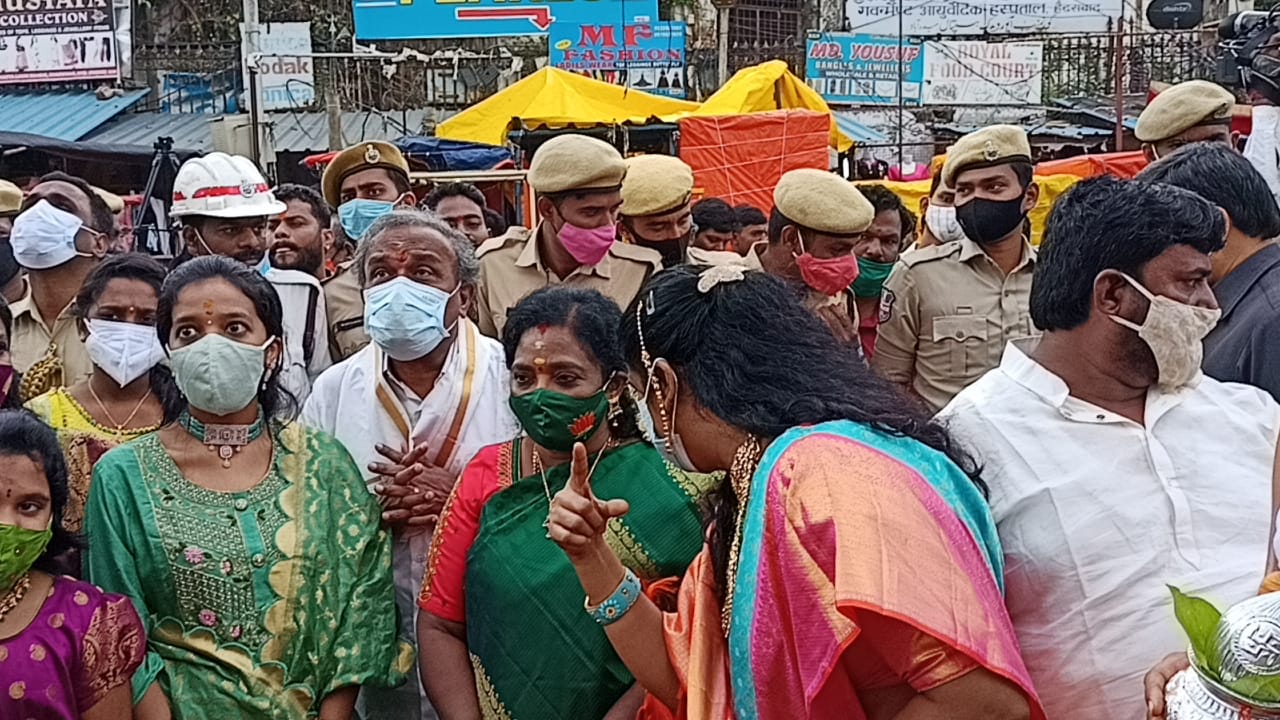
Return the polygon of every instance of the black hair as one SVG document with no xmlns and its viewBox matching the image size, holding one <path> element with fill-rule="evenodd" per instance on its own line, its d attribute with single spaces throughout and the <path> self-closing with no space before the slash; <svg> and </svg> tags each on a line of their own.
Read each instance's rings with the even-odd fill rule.
<svg viewBox="0 0 1280 720">
<path fill-rule="evenodd" d="M 741 228 L 736 211 L 724 201 L 718 198 L 705 198 L 693 204 L 691 209 L 693 222 L 699 231 L 704 231 L 708 230 L 725 233 L 737 233 Z"/>
<path fill-rule="evenodd" d="M 618 340 L 621 312 L 617 305 L 596 290 L 552 286 L 537 290 L 522 299 L 508 314 L 502 337 L 507 367 L 511 367 L 521 340 L 528 331 L 541 326 L 562 327 L 567 328 L 598 364 L 606 381 L 613 376 L 627 373 L 627 363 Z M 624 410 L 610 426 L 615 438 L 641 438 L 636 420 L 637 412 L 629 392 L 623 392 L 620 402 Z"/>
<path fill-rule="evenodd" d="M 936 193 L 942 178 L 942 173 L 940 169 L 932 175 L 929 193 L 930 199 Z"/>
<path fill-rule="evenodd" d="M 49 182 L 63 182 L 73 185 L 85 195 L 88 200 L 92 219 L 92 230 L 104 233 L 114 240 L 117 234 L 117 225 L 115 216 L 111 211 L 105 200 L 102 199 L 84 179 L 59 171 L 53 171 L 42 176 L 37 180 L 37 185 Z"/>
<path fill-rule="evenodd" d="M 856 355 L 838 342 L 822 321 L 806 309 L 785 281 L 765 273 L 747 273 L 741 281 L 722 284 L 702 293 L 698 288 L 700 270 L 682 265 L 656 274 L 625 315 L 620 335 L 623 348 L 632 368 L 647 375 L 642 358 L 642 347 L 651 359 L 665 358 L 702 407 L 727 424 L 769 441 L 791 428 L 837 420 L 850 420 L 893 435 L 910 438 L 945 454 L 970 476 L 981 492 L 987 492 L 975 465 L 941 425 L 893 384 L 874 374 Z M 730 541 L 734 536 L 738 500 L 725 482 L 712 501 L 710 545 L 721 591 Z"/>
<path fill-rule="evenodd" d="M 783 229 L 789 225 L 794 226 L 796 224 L 788 218 L 775 206 L 770 213 L 767 230 L 768 242 L 771 246 L 781 242 Z"/>
<path fill-rule="evenodd" d="M 463 197 L 475 203 L 482 212 L 487 209 L 487 204 L 484 196 L 475 185 L 463 182 L 450 182 L 435 187 L 426 197 L 424 202 L 427 208 L 434 212 L 442 200 L 449 197 Z"/>
<path fill-rule="evenodd" d="M 69 480 L 67 467 L 56 432 L 42 422 L 31 412 L 19 409 L 0 410 L 0 456 L 19 456 L 28 458 L 41 468 L 48 482 L 52 505 L 52 537 L 44 552 L 34 563 L 33 568 L 53 574 L 62 574 L 65 569 L 58 559 L 66 553 L 79 549 L 82 545 L 80 537 L 62 526 L 69 495 Z"/>
<path fill-rule="evenodd" d="M 72 304 L 73 315 L 83 323 L 88 319 L 88 313 L 112 280 L 120 279 L 140 281 L 150 286 L 159 298 L 167 272 L 164 266 L 152 257 L 143 253 L 131 252 L 108 256 L 93 269 L 86 278 Z M 165 423 L 174 421 L 184 408 L 185 403 L 175 384 L 170 369 L 164 365 L 156 365 L 149 372 L 151 391 L 161 403 Z"/>
<path fill-rule="evenodd" d="M 1193 192 L 1169 185 L 1121 180 L 1105 176 L 1081 181 L 1056 200 L 1050 215 L 1035 266 L 1030 298 L 1030 316 L 1037 327 L 1044 331 L 1069 330 L 1084 324 L 1090 317 L 1095 279 L 1104 270 L 1118 270 L 1141 282 L 1144 265 L 1176 245 L 1187 245 L 1207 254 L 1223 248 L 1226 222 L 1216 207 Z"/>
<path fill-rule="evenodd" d="M 299 184 L 288 183 L 281 185 L 274 190 L 274 195 L 277 200 L 283 203 L 292 200 L 301 201 L 309 207 L 314 218 L 321 229 L 329 229 L 332 219 L 332 214 L 327 203 L 319 192 L 314 188 Z"/>
<path fill-rule="evenodd" d="M 491 237 L 498 237 L 506 233 L 509 229 L 509 225 L 503 215 L 486 207 L 484 211 L 485 224 L 489 231 Z"/>
<path fill-rule="evenodd" d="M 744 204 L 733 208 L 738 222 L 739 227 L 745 227 L 753 225 L 762 225 L 767 223 L 767 218 L 763 212 L 758 208 L 752 205 Z"/>
<path fill-rule="evenodd" d="M 915 217 L 905 206 L 897 195 L 880 184 L 860 185 L 858 189 L 861 193 L 873 206 L 875 214 L 892 211 L 899 215 L 902 239 L 913 237 L 915 228 Z"/>
<path fill-rule="evenodd" d="M 1194 143 L 1185 146 L 1150 165 L 1137 176 L 1138 181 L 1167 184 L 1192 191 L 1226 211 L 1233 225 L 1244 234 L 1253 238 L 1270 239 L 1280 235 L 1280 209 L 1264 179 L 1249 160 L 1229 146 L 1219 143 Z"/>
<path fill-rule="evenodd" d="M 281 344 L 281 356 L 276 368 L 259 387 L 258 400 L 263 416 L 270 420 L 283 422 L 291 419 L 298 413 L 297 400 L 280 385 L 280 375 L 286 360 L 283 354 L 284 333 L 282 304 L 276 290 L 261 274 L 238 261 L 222 256 L 202 256 L 184 263 L 173 270 L 164 282 L 158 303 L 157 332 L 162 344 L 167 348 L 173 324 L 173 311 L 180 292 L 189 285 L 211 279 L 223 279 L 251 300 L 259 319 L 263 322 L 268 336 L 276 338 Z M 254 381 L 246 377 L 246 382 Z"/>
<path fill-rule="evenodd" d="M 1009 164 L 1018 180 L 1022 189 L 1025 190 L 1031 185 L 1034 177 L 1034 167 L 1030 162 L 1022 161 L 1015 161 Z"/>
</svg>

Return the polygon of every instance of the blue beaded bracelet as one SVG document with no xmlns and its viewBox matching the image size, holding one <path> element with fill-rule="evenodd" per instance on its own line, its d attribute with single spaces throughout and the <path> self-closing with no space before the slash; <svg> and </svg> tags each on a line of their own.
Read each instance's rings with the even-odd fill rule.
<svg viewBox="0 0 1280 720">
<path fill-rule="evenodd" d="M 590 605 L 589 598 L 584 599 L 584 608 L 595 621 L 602 626 L 607 626 L 621 619 L 634 605 L 639 598 L 642 590 L 640 582 L 636 575 L 630 569 L 626 569 L 624 576 L 618 586 L 613 593 L 598 605 L 594 606 Z"/>
</svg>

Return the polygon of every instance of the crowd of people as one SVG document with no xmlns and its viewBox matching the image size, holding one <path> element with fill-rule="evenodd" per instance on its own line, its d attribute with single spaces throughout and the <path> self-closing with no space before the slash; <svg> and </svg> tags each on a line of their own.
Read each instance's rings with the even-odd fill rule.
<svg viewBox="0 0 1280 720">
<path fill-rule="evenodd" d="M 1039 200 L 1028 136 L 1017 126 L 985 127 L 955 142 L 920 209 L 907 209 L 895 193 L 812 168 L 789 171 L 777 183 L 770 212 L 696 196 L 693 170 L 673 156 L 624 157 L 607 142 L 568 132 L 542 144 L 527 171 L 537 214 L 530 227 L 505 226 L 476 187 L 455 182 L 416 193 L 405 157 L 390 143 L 364 142 L 336 155 L 317 187 L 270 186 L 250 159 L 214 153 L 185 162 L 175 181 L 171 213 L 184 250 L 169 263 L 121 249 L 109 199 L 78 177 L 52 172 L 25 191 L 0 184 L 0 524 L 0 718 L 596 719 L 1130 719 L 1162 716 L 1165 683 L 1188 664 L 1167 585 L 1226 604 L 1250 597 L 1275 570 L 1280 374 L 1271 357 L 1280 291 L 1280 209 L 1266 177 L 1225 133 L 1231 93 L 1201 82 L 1162 93 L 1138 122 L 1152 164 L 1135 180 L 1085 179 L 1055 202 L 1040 248 L 1029 243 L 1026 216 Z"/>
</svg>

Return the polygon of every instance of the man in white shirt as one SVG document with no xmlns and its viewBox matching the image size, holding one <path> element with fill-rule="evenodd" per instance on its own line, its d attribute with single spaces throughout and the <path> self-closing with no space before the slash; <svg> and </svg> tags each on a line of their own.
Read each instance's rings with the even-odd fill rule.
<svg viewBox="0 0 1280 720">
<path fill-rule="evenodd" d="M 364 289 L 365 325 L 372 342 L 318 378 L 301 420 L 340 439 L 357 461 L 384 508 L 383 522 L 394 532 L 393 559 L 397 600 L 405 638 L 414 638 L 416 603 L 436 522 L 459 474 L 480 448 L 517 437 L 521 428 L 509 408 L 509 375 L 500 343 L 482 335 L 468 317 L 480 268 L 471 241 L 435 217 L 417 210 L 394 210 L 374 222 L 359 245 L 352 269 Z M 436 717 L 414 671 L 406 685 L 396 690 L 364 689 L 361 700 L 363 717 L 391 720 L 427 719 Z"/>
<path fill-rule="evenodd" d="M 1272 466 L 1280 424 L 1280 407 L 1266 392 L 1249 386 L 1218 382 L 1199 373 L 1203 339 L 1220 315 L 1210 287 L 1211 253 L 1223 247 L 1226 227 L 1221 212 L 1198 196 L 1174 187 L 1102 178 L 1082 182 L 1055 204 L 1029 297 L 1031 315 L 1044 337 L 1007 345 L 1001 364 L 956 397 L 939 415 L 981 464 L 1005 555 L 1007 603 L 1028 667 L 1049 717 L 1058 720 L 1131 719 L 1145 717 L 1142 676 L 1168 654 L 1185 649 L 1187 641 L 1175 620 L 1168 584 L 1226 606 L 1255 593 L 1264 573 L 1270 522 Z"/>
<path fill-rule="evenodd" d="M 311 392 L 311 381 L 332 364 L 329 352 L 327 316 L 323 293 L 316 277 L 303 272 L 272 267 L 267 257 L 267 218 L 279 215 L 288 208 L 276 199 L 259 170 L 248 158 L 216 152 L 185 162 L 175 178 L 173 200 L 170 216 L 181 221 L 184 246 L 183 257 L 221 255 L 239 260 L 256 269 L 272 284 L 280 298 L 283 311 L 285 353 L 280 385 L 301 405 Z"/>
</svg>

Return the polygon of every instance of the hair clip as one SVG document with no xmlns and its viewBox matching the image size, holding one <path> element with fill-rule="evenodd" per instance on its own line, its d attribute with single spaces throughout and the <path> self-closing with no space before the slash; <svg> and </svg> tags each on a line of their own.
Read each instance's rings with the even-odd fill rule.
<svg viewBox="0 0 1280 720">
<path fill-rule="evenodd" d="M 713 288 L 723 283 L 742 281 L 745 277 L 745 268 L 736 264 L 710 266 L 700 274 L 697 285 L 698 291 L 703 294 L 710 292 Z"/>
</svg>

